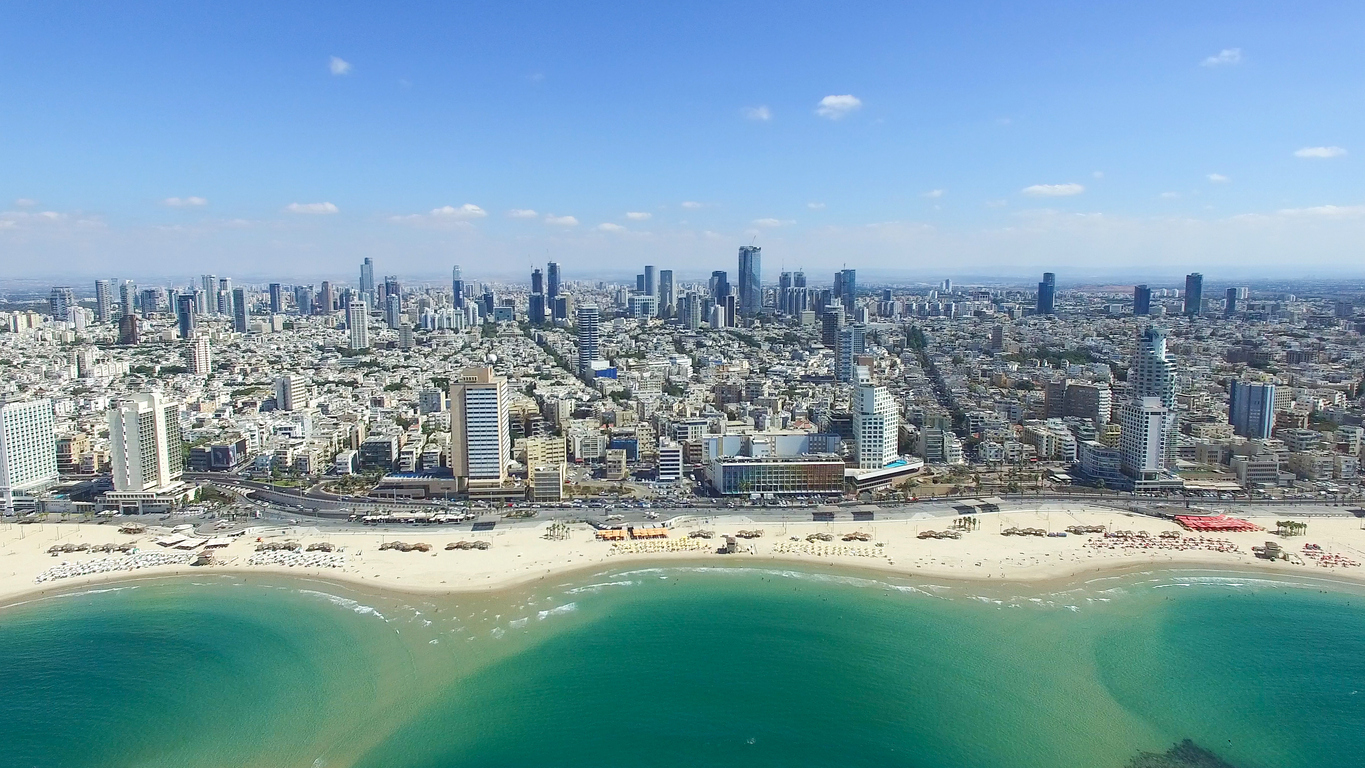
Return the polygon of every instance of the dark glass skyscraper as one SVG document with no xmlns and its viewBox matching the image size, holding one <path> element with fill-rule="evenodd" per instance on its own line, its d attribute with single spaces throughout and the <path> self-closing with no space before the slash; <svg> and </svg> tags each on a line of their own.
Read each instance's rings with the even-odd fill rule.
<svg viewBox="0 0 1365 768">
<path fill-rule="evenodd" d="M 1203 277 L 1201 273 L 1192 273 L 1186 276 L 1184 306 L 1184 315 L 1189 316 L 1196 316 L 1200 314 L 1202 305 L 1202 283 Z"/>
<path fill-rule="evenodd" d="M 194 336 L 197 305 L 195 294 L 183 293 L 176 296 L 176 313 L 178 328 L 182 340 L 189 340 Z"/>
<path fill-rule="evenodd" d="M 752 317 L 759 313 L 762 299 L 761 280 L 761 248 L 756 246 L 741 246 L 739 250 L 738 261 L 739 275 L 738 308 L 741 316 Z"/>
<path fill-rule="evenodd" d="M 544 294 L 544 284 L 543 273 L 539 268 L 534 268 L 531 274 L 531 293 L 536 294 Z"/>
<path fill-rule="evenodd" d="M 1151 314 L 1151 289 L 1146 285 L 1138 285 L 1134 287 L 1134 315 L 1145 316 Z"/>
<path fill-rule="evenodd" d="M 270 310 L 272 314 L 280 314 L 282 310 L 282 285 L 279 283 L 269 283 L 269 296 Z M 307 310 L 301 307 L 300 314 L 308 314 Z"/>
<path fill-rule="evenodd" d="M 551 300 L 559 294 L 561 286 L 561 282 L 560 265 L 556 262 L 548 262 L 546 273 L 547 280 L 546 293 Z"/>
<path fill-rule="evenodd" d="M 460 265 L 454 265 L 452 271 L 452 290 L 453 294 L 452 301 L 452 306 L 456 308 L 463 308 L 465 304 L 464 301 L 464 284 Z"/>
<path fill-rule="evenodd" d="M 1055 313 L 1055 274 L 1050 272 L 1044 272 L 1042 281 L 1038 285 L 1036 313 L 1042 315 L 1051 315 Z"/>
<path fill-rule="evenodd" d="M 1238 288 L 1227 288 L 1225 292 L 1225 302 L 1223 315 L 1225 319 L 1233 317 L 1237 311 Z"/>
</svg>

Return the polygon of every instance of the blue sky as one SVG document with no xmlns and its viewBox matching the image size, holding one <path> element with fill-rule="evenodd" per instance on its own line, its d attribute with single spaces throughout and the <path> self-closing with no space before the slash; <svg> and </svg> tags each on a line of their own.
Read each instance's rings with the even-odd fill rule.
<svg viewBox="0 0 1365 768">
<path fill-rule="evenodd" d="M 199 271 L 279 276 L 346 275 L 367 255 L 387 274 L 439 274 L 458 261 L 471 277 L 522 272 L 531 261 L 560 260 L 570 273 L 633 273 L 646 261 L 687 273 L 732 267 L 738 244 L 763 244 L 768 279 L 782 266 L 819 273 L 845 265 L 928 278 L 967 274 L 1175 274 L 1197 268 L 1212 276 L 1362 273 L 1365 203 L 1360 161 L 1365 152 L 1365 4 L 1152 2 L 1124 10 L 1091 3 L 948 4 L 772 3 L 603 4 L 113 3 L 7 3 L 0 45 L 0 266 L 10 275 L 189 275 Z"/>
</svg>

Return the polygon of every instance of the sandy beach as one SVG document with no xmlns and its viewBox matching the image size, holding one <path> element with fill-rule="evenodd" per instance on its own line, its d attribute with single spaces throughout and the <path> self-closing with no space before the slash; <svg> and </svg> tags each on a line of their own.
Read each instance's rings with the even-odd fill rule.
<svg viewBox="0 0 1365 768">
<path fill-rule="evenodd" d="M 959 580 L 1040 582 L 1144 566 L 1202 566 L 1260 570 L 1365 582 L 1365 542 L 1360 520 L 1350 518 L 1247 517 L 1267 531 L 1202 535 L 1184 531 L 1170 521 L 1073 504 L 978 515 L 979 526 L 956 539 L 920 539 L 921 531 L 943 531 L 953 518 L 864 522 L 803 522 L 759 525 L 741 516 L 675 519 L 666 538 L 615 543 L 598 541 L 591 526 L 577 523 L 555 533 L 549 523 L 506 525 L 482 532 L 426 527 L 397 531 L 358 529 L 322 532 L 308 527 L 255 529 L 216 551 L 213 565 L 189 566 L 193 555 L 155 543 L 170 531 L 153 528 L 138 534 L 120 534 L 118 523 L 53 523 L 0 526 L 0 606 L 37 594 L 139 577 L 213 573 L 287 574 L 415 593 L 447 593 L 496 590 L 578 570 L 656 561 L 710 561 L 727 565 L 785 563 L 844 567 Z M 1074 525 L 1105 526 L 1108 531 L 1146 532 L 1148 538 L 1121 541 L 1095 534 L 1060 537 L 1001 535 L 1008 528 L 1039 528 L 1057 532 Z M 99 552 L 48 553 L 51 546 L 133 544 L 138 554 Z M 1276 540 L 1291 556 L 1291 561 L 1268 561 L 1253 556 L 1252 547 Z M 1274 533 L 1276 519 L 1298 519 L 1309 524 L 1306 535 L 1280 539 Z M 716 554 L 725 536 L 762 528 L 761 537 L 739 540 L 737 554 Z M 428 543 L 429 552 L 380 549 L 385 543 Z M 300 551 L 258 551 L 259 544 L 298 542 Z M 445 549 L 449 543 L 484 541 L 488 549 Z M 334 553 L 304 551 L 323 542 L 334 546 Z M 689 538 L 695 530 L 713 531 L 711 539 Z M 866 541 L 844 538 L 853 533 L 866 534 Z M 1321 548 L 1305 554 L 1305 543 Z"/>
</svg>

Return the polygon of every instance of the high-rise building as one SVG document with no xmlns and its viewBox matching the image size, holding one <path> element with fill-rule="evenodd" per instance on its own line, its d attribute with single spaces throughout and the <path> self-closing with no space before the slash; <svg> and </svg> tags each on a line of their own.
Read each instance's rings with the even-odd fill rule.
<svg viewBox="0 0 1365 768">
<path fill-rule="evenodd" d="M 187 360 L 190 373 L 201 376 L 210 374 L 212 370 L 211 350 L 209 337 L 203 333 L 193 339 L 192 345 L 187 356 Z"/>
<path fill-rule="evenodd" d="M 119 324 L 118 344 L 126 346 L 139 344 L 139 321 L 135 314 L 125 314 L 120 317 Z"/>
<path fill-rule="evenodd" d="M 282 313 L 283 303 L 282 285 L 278 283 L 270 283 L 268 288 L 269 296 L 270 314 L 278 314 Z M 299 310 L 299 314 L 309 314 L 309 309 L 300 305 Z"/>
<path fill-rule="evenodd" d="M 277 409 L 283 411 L 292 411 L 305 407 L 306 384 L 303 378 L 297 375 L 288 374 L 277 378 L 274 385 L 276 404 Z"/>
<path fill-rule="evenodd" d="M 1229 421 L 1236 435 L 1254 439 L 1266 439 L 1272 436 L 1275 419 L 1275 406 L 1276 388 L 1274 384 L 1266 383 L 1245 382 L 1233 380 L 1229 386 Z"/>
<path fill-rule="evenodd" d="M 120 286 L 120 312 L 121 316 L 126 317 L 133 316 L 135 312 L 137 289 L 136 284 L 131 281 L 125 280 Z"/>
<path fill-rule="evenodd" d="M 57 452 L 53 405 L 50 398 L 19 402 L 0 403 L 0 501 L 5 512 L 14 512 L 16 494 L 33 494 L 58 481 Z"/>
<path fill-rule="evenodd" d="M 561 280 L 560 265 L 556 262 L 548 262 L 546 274 L 547 279 L 546 294 L 552 303 L 554 298 L 559 295 L 561 288 Z"/>
<path fill-rule="evenodd" d="M 1042 281 L 1038 285 L 1036 314 L 1043 315 L 1051 315 L 1055 313 L 1055 274 L 1050 272 L 1044 272 Z"/>
<path fill-rule="evenodd" d="M 1201 273 L 1191 273 L 1186 276 L 1184 303 L 1184 314 L 1191 317 L 1199 315 L 1202 310 L 1202 285 L 1203 277 Z"/>
<path fill-rule="evenodd" d="M 1176 390 L 1176 372 L 1174 356 L 1167 352 L 1166 332 L 1149 325 L 1142 333 L 1136 357 L 1130 369 L 1128 380 L 1130 405 L 1136 404 L 1143 420 L 1147 418 L 1152 410 L 1142 403 L 1149 399 L 1155 399 L 1161 407 L 1163 416 L 1162 438 L 1164 447 L 1162 468 L 1171 466 L 1175 458 L 1177 433 L 1175 408 Z M 1122 429 L 1127 430 L 1126 421 Z"/>
<path fill-rule="evenodd" d="M 898 444 L 899 416 L 893 399 L 885 387 L 863 382 L 855 388 L 853 396 L 853 429 L 859 469 L 880 469 L 895 461 L 899 457 Z"/>
<path fill-rule="evenodd" d="M 372 301 L 374 298 L 375 285 L 374 278 L 374 266 L 371 258 L 367 257 L 362 261 L 359 285 L 359 289 L 363 297 L 368 301 Z"/>
<path fill-rule="evenodd" d="M 857 357 L 865 353 L 865 326 L 860 323 L 855 323 L 839 329 L 837 338 L 835 374 L 838 381 L 846 383 L 852 383 L 856 381 Z"/>
<path fill-rule="evenodd" d="M 592 377 L 592 364 L 599 356 L 599 325 L 600 315 L 598 306 L 594 304 L 586 304 L 578 307 L 576 316 L 578 349 L 578 372 L 581 377 Z"/>
<path fill-rule="evenodd" d="M 449 464 L 459 485 L 464 486 L 474 485 L 499 486 L 507 479 L 507 461 L 510 457 L 510 428 L 508 416 L 508 399 L 505 379 L 495 375 L 491 367 L 466 368 L 451 386 L 450 399 L 451 443 Z"/>
<path fill-rule="evenodd" d="M 56 286 L 51 289 L 49 300 L 49 311 L 55 321 L 64 322 L 70 320 L 72 310 L 76 305 L 73 289 L 67 286 Z"/>
<path fill-rule="evenodd" d="M 452 271 L 452 306 L 458 309 L 465 307 L 464 294 L 464 283 L 462 276 L 461 268 L 458 264 L 453 266 Z"/>
<path fill-rule="evenodd" d="M 195 294 L 179 294 L 176 298 L 176 312 L 177 324 L 181 339 L 187 341 L 192 339 L 196 329 L 197 310 Z"/>
<path fill-rule="evenodd" d="M 1238 288 L 1227 288 L 1225 292 L 1224 311 L 1223 315 L 1225 319 L 1232 318 L 1236 313 L 1238 309 Z"/>
<path fill-rule="evenodd" d="M 790 297 L 792 293 L 792 272 L 784 271 L 779 273 L 779 281 L 777 301 L 777 313 L 782 315 L 791 314 L 790 307 Z"/>
<path fill-rule="evenodd" d="M 698 331 L 702 319 L 702 311 L 700 297 L 695 291 L 689 291 L 680 305 L 679 315 L 683 326 L 691 331 Z"/>
<path fill-rule="evenodd" d="M 182 447 L 177 406 L 167 404 L 159 393 L 137 394 L 108 411 L 110 454 L 115 491 L 124 492 L 158 492 L 174 486 L 183 475 Z"/>
<path fill-rule="evenodd" d="M 852 314 L 857 291 L 856 278 L 856 269 L 843 269 L 835 274 L 835 288 L 833 295 L 842 305 L 846 314 Z"/>
<path fill-rule="evenodd" d="M 657 296 L 658 287 L 657 283 L 656 268 L 651 265 L 645 265 L 643 275 L 644 281 L 643 294 L 650 296 Z"/>
<path fill-rule="evenodd" d="M 240 333 L 246 333 L 248 329 L 248 322 L 249 316 L 245 290 L 241 288 L 237 288 L 232 293 L 232 307 L 233 327 L 235 332 Z"/>
<path fill-rule="evenodd" d="M 728 281 L 727 271 L 717 270 L 712 273 L 709 284 L 712 299 L 718 304 L 723 303 L 724 297 L 730 294 L 731 290 Z"/>
<path fill-rule="evenodd" d="M 1121 472 L 1138 483 L 1157 481 L 1168 470 L 1167 427 L 1170 420 L 1170 412 L 1157 397 L 1139 397 L 1126 403 L 1121 412 L 1120 454 L 1121 458 Z"/>
<path fill-rule="evenodd" d="M 658 298 L 658 315 L 665 318 L 674 316 L 676 312 L 675 288 L 672 269 L 667 269 L 659 271 Z"/>
<path fill-rule="evenodd" d="M 835 305 L 821 315 L 821 342 L 827 349 L 837 349 L 840 330 L 844 323 L 844 313 L 842 305 Z"/>
<path fill-rule="evenodd" d="M 568 295 L 561 294 L 554 297 L 552 301 L 553 305 L 552 309 L 553 321 L 558 322 L 563 321 L 567 322 L 569 314 L 569 308 L 570 304 Z"/>
<path fill-rule="evenodd" d="M 322 281 L 320 287 L 320 292 L 317 298 L 316 305 L 316 313 L 323 315 L 328 315 L 333 312 L 335 299 L 333 287 L 330 281 Z"/>
<path fill-rule="evenodd" d="M 385 295 L 385 320 L 389 328 L 393 329 L 397 329 L 402 321 L 402 316 L 401 301 L 398 293 L 391 293 L 386 290 Z"/>
<path fill-rule="evenodd" d="M 368 324 L 369 318 L 368 305 L 362 300 L 352 298 L 347 307 L 346 315 L 350 349 L 355 350 L 367 349 L 370 345 Z"/>
<path fill-rule="evenodd" d="M 740 246 L 738 255 L 739 311 L 743 317 L 753 317 L 760 313 L 762 301 L 761 274 L 761 248 L 756 246 Z"/>
<path fill-rule="evenodd" d="M 1134 287 L 1134 309 L 1133 314 L 1137 316 L 1146 316 L 1151 314 L 1151 290 L 1148 285 L 1138 285 Z"/>
<path fill-rule="evenodd" d="M 544 325 L 546 322 L 546 300 L 543 294 L 537 292 L 531 294 L 528 299 L 528 320 L 533 325 Z"/>
<path fill-rule="evenodd" d="M 544 281 L 542 271 L 538 268 L 533 268 L 531 275 L 531 293 L 536 294 L 544 294 Z"/>
<path fill-rule="evenodd" d="M 113 299 L 111 289 L 111 284 L 109 280 L 96 280 L 95 285 L 96 308 L 95 306 L 96 319 L 97 323 L 107 323 L 111 321 Z"/>
</svg>

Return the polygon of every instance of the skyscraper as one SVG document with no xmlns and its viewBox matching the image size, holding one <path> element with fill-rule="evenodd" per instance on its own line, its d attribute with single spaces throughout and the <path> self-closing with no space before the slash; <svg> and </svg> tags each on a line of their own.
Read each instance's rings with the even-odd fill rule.
<svg viewBox="0 0 1365 768">
<path fill-rule="evenodd" d="M 658 297 L 658 316 L 667 318 L 674 316 L 676 312 L 675 288 L 672 269 L 667 269 L 659 271 Z"/>
<path fill-rule="evenodd" d="M 400 297 L 398 293 L 389 293 L 386 289 L 385 304 L 385 319 L 388 326 L 392 329 L 397 329 L 402 321 L 402 313 Z"/>
<path fill-rule="evenodd" d="M 851 383 L 856 381 L 856 358 L 866 352 L 865 334 L 866 328 L 862 323 L 855 323 L 839 329 L 837 338 L 835 375 L 838 382 Z"/>
<path fill-rule="evenodd" d="M 842 305 L 846 314 L 852 314 L 857 293 L 856 270 L 852 269 L 843 269 L 835 275 L 835 295 Z"/>
<path fill-rule="evenodd" d="M 1225 319 L 1232 318 L 1236 313 L 1238 309 L 1238 288 L 1226 288 L 1225 295 L 1224 311 L 1223 315 Z"/>
<path fill-rule="evenodd" d="M 532 293 L 528 299 L 528 320 L 533 325 L 544 325 L 546 321 L 546 300 L 544 295 L 540 293 Z"/>
<path fill-rule="evenodd" d="M 120 286 L 120 314 L 125 317 L 134 316 L 135 310 L 137 288 L 136 284 L 131 281 L 125 280 Z"/>
<path fill-rule="evenodd" d="M 1138 285 L 1134 287 L 1134 315 L 1139 316 L 1146 316 L 1151 314 L 1151 290 L 1148 285 Z"/>
<path fill-rule="evenodd" d="M 333 313 L 335 296 L 330 281 L 322 281 L 318 298 L 316 310 L 318 314 L 327 315 Z"/>
<path fill-rule="evenodd" d="M 281 314 L 283 303 L 282 292 L 282 285 L 279 283 L 269 283 L 269 294 L 270 314 Z M 299 306 L 299 313 L 304 315 L 309 314 L 309 308 Z"/>
<path fill-rule="evenodd" d="M 5 512 L 13 512 L 15 495 L 35 492 L 58 481 L 57 454 L 53 406 L 50 399 L 0 403 L 0 504 Z"/>
<path fill-rule="evenodd" d="M 657 284 L 656 269 L 653 265 L 646 265 L 644 268 L 644 285 L 643 294 L 650 296 L 657 296 L 658 288 Z"/>
<path fill-rule="evenodd" d="M 353 350 L 367 349 L 370 345 L 368 327 L 368 306 L 364 300 L 352 298 L 348 305 L 346 314 L 349 342 L 349 348 Z"/>
<path fill-rule="evenodd" d="M 837 349 L 839 334 L 844 322 L 844 314 L 842 305 L 836 304 L 821 315 L 821 342 L 827 349 Z"/>
<path fill-rule="evenodd" d="M 1044 272 L 1042 281 L 1038 285 L 1036 313 L 1040 315 L 1051 315 L 1055 313 L 1055 274 L 1050 272 Z"/>
<path fill-rule="evenodd" d="M 544 294 L 544 285 L 543 272 L 538 268 L 534 268 L 531 274 L 531 293 L 536 294 Z"/>
<path fill-rule="evenodd" d="M 64 322 L 70 320 L 72 308 L 76 306 L 76 302 L 73 290 L 67 286 L 56 286 L 51 289 L 49 300 L 49 311 L 55 321 Z"/>
<path fill-rule="evenodd" d="M 560 265 L 556 262 L 548 262 L 546 271 L 547 283 L 547 287 L 546 292 L 548 299 L 552 302 L 554 298 L 559 295 L 561 287 L 561 280 Z"/>
<path fill-rule="evenodd" d="M 761 278 L 761 248 L 756 246 L 743 246 L 739 248 L 738 263 L 738 276 L 739 284 L 738 307 L 740 315 L 747 317 L 755 316 L 760 313 L 762 299 Z"/>
<path fill-rule="evenodd" d="M 1254 439 L 1265 439 L 1271 437 L 1273 431 L 1275 418 L 1274 414 L 1275 384 L 1246 382 L 1233 380 L 1229 388 L 1229 422 L 1233 427 L 1236 435 Z"/>
<path fill-rule="evenodd" d="M 373 300 L 373 296 L 375 287 L 373 262 L 371 258 L 367 257 L 362 261 L 359 288 L 363 297 L 368 301 Z"/>
<path fill-rule="evenodd" d="M 694 291 L 689 291 L 680 305 L 679 310 L 680 319 L 684 327 L 691 331 L 698 331 L 702 318 L 702 310 L 700 296 Z"/>
<path fill-rule="evenodd" d="M 237 288 L 232 293 L 232 307 L 233 327 L 235 332 L 240 333 L 246 333 L 248 329 L 248 310 L 246 299 L 245 290 L 241 288 Z"/>
<path fill-rule="evenodd" d="M 178 294 L 176 301 L 176 313 L 178 329 L 182 340 L 191 340 L 195 334 L 196 324 L 196 303 L 194 294 Z"/>
<path fill-rule="evenodd" d="M 1126 403 L 1121 412 L 1120 455 L 1121 471 L 1137 483 L 1158 481 L 1168 468 L 1167 431 L 1171 413 L 1157 397 L 1139 397 Z"/>
<path fill-rule="evenodd" d="M 1184 314 L 1191 317 L 1199 315 L 1202 310 L 1202 283 L 1203 277 L 1201 273 L 1192 273 L 1186 276 L 1184 304 Z"/>
<path fill-rule="evenodd" d="M 576 316 L 578 349 L 578 373 L 585 378 L 592 377 L 592 362 L 599 357 L 599 322 L 600 318 L 598 305 L 592 304 L 587 304 L 578 307 Z"/>
<path fill-rule="evenodd" d="M 792 272 L 782 271 L 779 275 L 779 283 L 777 301 L 777 313 L 782 315 L 791 314 L 790 304 L 790 300 L 792 292 Z"/>
<path fill-rule="evenodd" d="M 202 307 L 200 314 L 213 314 L 216 310 L 216 298 L 218 294 L 218 278 L 214 275 L 201 275 L 201 286 L 209 306 Z"/>
<path fill-rule="evenodd" d="M 111 284 L 109 280 L 96 280 L 95 285 L 96 307 L 95 309 L 96 321 L 100 323 L 108 323 L 111 319 L 112 307 L 113 299 L 111 289 Z"/>
<path fill-rule="evenodd" d="M 188 355 L 187 360 L 190 373 L 197 375 L 208 375 L 212 372 L 211 350 L 210 341 L 208 335 L 200 334 L 195 337 Z"/>
<path fill-rule="evenodd" d="M 893 399 L 885 387 L 874 385 L 870 382 L 861 382 L 855 389 L 853 396 L 853 429 L 859 469 L 882 469 L 899 457 L 898 444 L 899 416 Z"/>
<path fill-rule="evenodd" d="M 1175 419 L 1176 373 L 1174 356 L 1167 352 L 1166 332 L 1149 325 L 1141 334 L 1137 354 L 1129 373 L 1128 381 L 1130 402 L 1125 407 L 1134 406 L 1133 417 L 1144 420 L 1149 419 L 1153 411 L 1148 400 L 1154 400 L 1161 409 L 1163 421 L 1161 436 L 1163 448 L 1162 468 L 1170 467 L 1175 457 L 1177 432 Z M 1123 430 L 1129 429 L 1126 420 L 1123 424 Z"/>
<path fill-rule="evenodd" d="M 175 485 L 183 475 L 183 459 L 177 406 L 166 404 L 161 395 L 155 392 L 135 395 L 107 411 L 114 490 L 122 492 L 158 492 Z"/>
<path fill-rule="evenodd" d="M 712 299 L 718 304 L 723 302 L 724 296 L 729 295 L 730 291 L 728 280 L 727 272 L 721 270 L 717 270 L 712 273 L 709 284 Z"/>
<path fill-rule="evenodd" d="M 459 309 L 465 307 L 464 296 L 464 282 L 462 278 L 461 268 L 458 264 L 453 266 L 452 271 L 452 307 Z"/>
<path fill-rule="evenodd" d="M 510 457 L 510 427 L 508 417 L 508 399 L 505 379 L 495 375 L 491 367 L 465 368 L 450 390 L 450 412 L 451 436 L 449 464 L 459 486 L 467 487 L 471 485 L 500 486 L 507 478 L 507 461 Z"/>
</svg>

